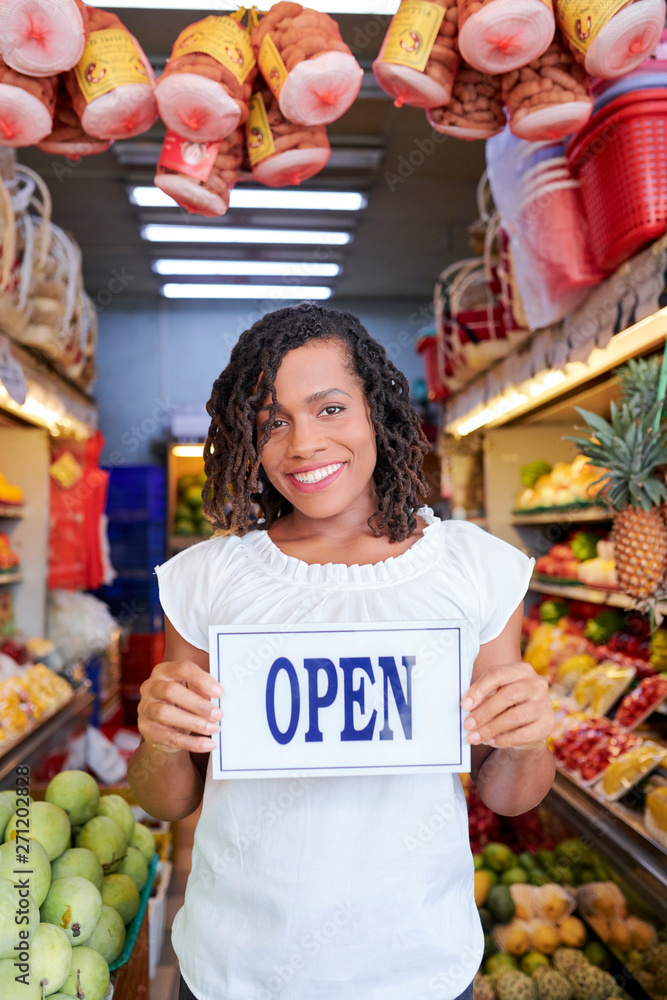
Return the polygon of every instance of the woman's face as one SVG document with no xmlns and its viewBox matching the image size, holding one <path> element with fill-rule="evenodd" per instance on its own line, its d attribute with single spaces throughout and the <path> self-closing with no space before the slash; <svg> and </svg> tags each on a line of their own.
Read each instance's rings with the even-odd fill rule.
<svg viewBox="0 0 667 1000">
<path fill-rule="evenodd" d="M 290 351 L 284 357 L 274 380 L 278 406 L 271 436 L 263 448 L 262 465 L 271 484 L 303 515 L 316 519 L 332 517 L 362 502 L 374 505 L 373 475 L 377 457 L 375 433 L 364 392 L 355 374 L 350 371 L 346 345 L 340 340 L 315 341 Z M 258 441 L 263 436 L 271 402 L 270 396 L 257 417 Z"/>
</svg>

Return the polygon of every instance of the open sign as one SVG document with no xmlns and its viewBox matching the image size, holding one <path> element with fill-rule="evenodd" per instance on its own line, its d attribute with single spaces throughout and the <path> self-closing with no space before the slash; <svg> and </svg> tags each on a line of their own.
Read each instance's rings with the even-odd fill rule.
<svg viewBox="0 0 667 1000">
<path fill-rule="evenodd" d="M 356 774 L 465 771 L 470 769 L 470 748 L 465 738 L 461 699 L 470 682 L 473 664 L 464 620 L 436 622 L 364 623 L 270 626 L 212 626 L 210 630 L 210 670 L 225 690 L 225 697 L 218 702 L 224 714 L 213 757 L 214 778 L 288 777 Z"/>
</svg>

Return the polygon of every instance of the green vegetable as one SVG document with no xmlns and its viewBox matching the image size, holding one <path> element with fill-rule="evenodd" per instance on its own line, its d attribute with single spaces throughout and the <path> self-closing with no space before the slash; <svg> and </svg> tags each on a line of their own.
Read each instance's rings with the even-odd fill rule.
<svg viewBox="0 0 667 1000">
<path fill-rule="evenodd" d="M 579 531 L 574 535 L 569 544 L 576 558 L 582 562 L 597 557 L 597 550 L 598 536 L 591 532 Z"/>
<path fill-rule="evenodd" d="M 563 617 L 567 616 L 569 612 L 569 606 L 566 602 L 553 600 L 549 600 L 542 603 L 540 607 L 540 617 L 543 622 L 552 624 L 556 624 Z"/>
<path fill-rule="evenodd" d="M 623 628 L 624 622 L 624 617 L 621 612 L 609 609 L 606 609 L 594 618 L 589 620 L 586 624 L 584 631 L 584 636 L 592 641 L 597 645 L 607 643 L 613 634 Z"/>
<path fill-rule="evenodd" d="M 535 460 L 522 467 L 520 471 L 521 482 L 527 487 L 532 488 L 536 483 L 539 478 L 543 475 L 549 474 L 552 470 L 552 465 L 542 460 Z"/>
</svg>

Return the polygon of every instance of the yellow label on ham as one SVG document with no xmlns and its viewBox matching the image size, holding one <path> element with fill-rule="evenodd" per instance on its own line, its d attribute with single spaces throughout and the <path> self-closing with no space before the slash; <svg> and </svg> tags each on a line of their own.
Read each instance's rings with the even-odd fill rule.
<svg viewBox="0 0 667 1000">
<path fill-rule="evenodd" d="M 616 13 L 626 4 L 628 0 L 554 0 L 554 11 L 557 25 L 571 47 L 582 53 L 587 53 L 593 40 Z"/>
<path fill-rule="evenodd" d="M 76 77 L 84 99 L 89 103 L 116 88 L 125 85 L 144 84 L 152 87 L 152 83 L 140 52 L 131 35 L 126 30 L 113 28 L 91 32 L 82 56 L 75 68 Z"/>
<path fill-rule="evenodd" d="M 277 97 L 288 75 L 288 72 L 277 48 L 268 31 L 261 42 L 258 58 L 258 65 L 263 77 L 273 94 Z"/>
<path fill-rule="evenodd" d="M 198 52 L 208 54 L 231 72 L 239 84 L 243 84 L 249 74 L 256 64 L 248 33 L 233 17 L 211 15 L 185 29 L 178 36 L 172 51 L 172 58 Z"/>
<path fill-rule="evenodd" d="M 249 115 L 245 125 L 247 150 L 251 166 L 276 153 L 274 140 L 262 94 L 258 92 L 252 95 L 249 104 Z"/>
<path fill-rule="evenodd" d="M 409 67 L 419 71 L 424 71 L 445 14 L 445 8 L 435 3 L 413 2 L 413 0 L 403 0 L 389 27 L 381 55 L 380 61 Z"/>
</svg>

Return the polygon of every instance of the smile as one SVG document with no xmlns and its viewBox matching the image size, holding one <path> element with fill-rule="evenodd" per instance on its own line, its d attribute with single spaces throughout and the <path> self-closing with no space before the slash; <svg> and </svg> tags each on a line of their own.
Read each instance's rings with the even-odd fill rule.
<svg viewBox="0 0 667 1000">
<path fill-rule="evenodd" d="M 293 481 L 294 485 L 301 491 L 309 492 L 325 488 L 334 482 L 340 475 L 346 463 L 335 463 L 330 465 L 307 471 L 289 474 L 289 478 Z"/>
</svg>

